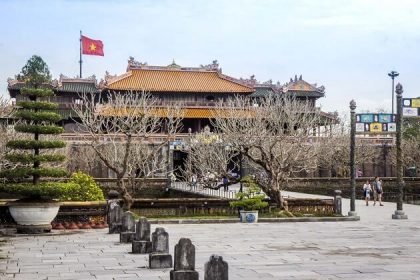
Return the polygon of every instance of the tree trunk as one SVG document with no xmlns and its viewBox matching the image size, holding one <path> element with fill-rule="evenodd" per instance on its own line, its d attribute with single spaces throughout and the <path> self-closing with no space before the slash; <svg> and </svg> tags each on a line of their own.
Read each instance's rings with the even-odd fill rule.
<svg viewBox="0 0 420 280">
<path fill-rule="evenodd" d="M 125 211 L 129 211 L 130 210 L 133 203 L 133 199 L 132 197 L 125 186 L 124 179 L 121 177 L 117 177 L 117 186 L 120 193 L 123 199 L 123 208 Z"/>
<path fill-rule="evenodd" d="M 278 181 L 276 178 L 272 178 L 270 181 L 270 188 L 268 193 L 267 194 L 270 198 L 270 199 L 276 203 L 279 209 L 284 209 L 284 200 L 282 196 Z"/>
</svg>

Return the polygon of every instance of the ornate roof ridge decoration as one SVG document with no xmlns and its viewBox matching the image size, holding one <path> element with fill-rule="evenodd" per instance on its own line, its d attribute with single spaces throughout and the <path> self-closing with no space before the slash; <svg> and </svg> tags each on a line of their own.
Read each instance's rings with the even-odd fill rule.
<svg viewBox="0 0 420 280">
<path fill-rule="evenodd" d="M 162 66 L 150 65 L 149 66 L 147 62 L 141 63 L 143 62 L 136 61 L 134 57 L 130 56 L 128 61 L 127 72 L 131 70 L 141 69 L 150 70 L 163 70 L 192 71 L 196 71 L 215 72 L 222 73 L 222 68 L 219 67 L 219 64 L 217 60 L 213 60 L 212 63 L 206 65 L 202 65 L 202 64 L 198 67 L 184 67 L 179 65 L 175 63 L 175 59 L 173 59 L 172 63 L 166 66 Z"/>
<path fill-rule="evenodd" d="M 167 68 L 174 69 L 181 69 L 181 66 L 175 63 L 175 59 L 173 59 L 172 63 L 167 66 Z"/>
<path fill-rule="evenodd" d="M 11 77 L 7 78 L 8 87 L 9 87 L 21 82 L 21 83 L 23 82 L 16 80 L 18 79 L 10 78 Z"/>
<path fill-rule="evenodd" d="M 254 73 L 253 75 L 252 75 L 248 78 L 243 78 L 241 77 L 238 81 L 242 83 L 243 84 L 253 87 L 255 87 L 255 85 L 259 84 L 259 83 L 255 77 Z"/>
<path fill-rule="evenodd" d="M 282 88 L 282 86 L 279 81 L 275 84 L 274 85 L 272 79 L 270 79 L 262 83 L 258 81 L 255 77 L 255 75 L 251 75 L 248 79 L 241 78 L 237 81 L 243 84 L 255 88 L 253 89 L 260 88 L 266 88 L 270 89 L 274 92 L 281 92 Z"/>
<path fill-rule="evenodd" d="M 62 74 L 60 74 L 59 79 L 59 84 L 62 84 L 63 82 L 68 83 L 74 82 L 75 83 L 94 83 L 96 86 L 97 80 L 95 75 L 94 75 L 84 78 L 76 77 L 72 78 Z"/>
<path fill-rule="evenodd" d="M 27 83 L 24 81 L 19 81 L 19 80 L 15 78 L 10 78 L 10 76 L 7 80 L 8 86 L 8 88 L 13 88 L 15 86 L 24 85 Z M 59 80 L 55 79 L 50 82 L 46 83 L 43 83 L 42 86 L 47 86 L 49 89 L 49 87 L 53 88 L 58 86 L 58 81 Z"/>
<path fill-rule="evenodd" d="M 211 64 L 203 65 L 201 63 L 200 68 L 205 70 L 208 71 L 216 71 L 220 74 L 222 74 L 222 69 L 223 68 L 219 67 L 219 64 L 217 60 L 213 60 Z"/>
<path fill-rule="evenodd" d="M 134 57 L 130 56 L 128 60 L 127 72 L 132 69 L 137 69 L 135 68 L 142 69 L 148 66 L 147 62 L 141 63 L 143 62 L 136 61 Z"/>
<path fill-rule="evenodd" d="M 114 74 L 116 75 L 112 75 L 107 71 L 105 72 L 105 76 L 103 80 L 101 79 L 100 85 L 98 86 L 106 86 L 110 84 L 118 81 L 125 78 L 130 76 L 132 75 L 132 71 L 131 70 L 127 71 L 127 72 L 120 75 Z"/>
</svg>

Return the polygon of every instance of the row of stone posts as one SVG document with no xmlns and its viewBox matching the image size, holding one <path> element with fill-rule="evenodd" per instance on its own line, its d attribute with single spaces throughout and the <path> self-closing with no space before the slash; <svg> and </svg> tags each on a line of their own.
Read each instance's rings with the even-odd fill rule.
<svg viewBox="0 0 420 280">
<path fill-rule="evenodd" d="M 199 280 L 199 275 L 195 268 L 195 247 L 189 238 L 181 238 L 175 246 L 174 253 L 174 263 L 172 260 L 172 256 L 169 252 L 169 235 L 164 228 L 158 226 L 151 235 L 151 228 L 150 223 L 145 217 L 141 217 L 136 224 L 133 213 L 129 212 L 123 212 L 120 205 L 109 205 L 109 209 L 108 221 L 110 234 L 120 233 L 120 243 L 132 243 L 132 254 L 149 254 L 149 269 L 157 269 L 174 268 L 170 272 L 170 280 Z M 228 280 L 228 265 L 221 256 L 212 255 L 209 261 L 205 263 L 204 280 Z"/>
</svg>

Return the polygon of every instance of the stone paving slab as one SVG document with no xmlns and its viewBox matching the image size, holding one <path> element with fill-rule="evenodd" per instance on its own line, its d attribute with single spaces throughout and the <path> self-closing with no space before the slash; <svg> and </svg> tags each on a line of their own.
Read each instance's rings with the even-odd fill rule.
<svg viewBox="0 0 420 280">
<path fill-rule="evenodd" d="M 386 203 L 384 207 L 364 206 L 362 201 L 357 201 L 357 211 L 362 220 L 351 222 L 272 223 L 244 224 L 174 224 L 162 225 L 169 232 L 171 255 L 177 241 L 182 237 L 190 238 L 196 247 L 196 268 L 202 280 L 204 264 L 212 253 L 222 255 L 229 265 L 229 279 L 335 279 L 420 279 L 420 266 L 417 262 L 420 258 L 420 206 L 408 205 L 404 206 L 409 219 L 396 221 L 391 219 L 396 204 Z M 131 244 L 119 244 L 119 235 L 109 235 L 106 229 L 82 231 L 76 234 L 43 236 L 21 236 L 8 238 L 8 242 L 0 247 L 1 255 L 8 257 L 0 261 L 0 279 L 141 279 L 156 280 L 169 279 L 169 270 L 148 270 L 148 256 L 131 254 Z M 344 199 L 343 208 L 348 210 L 348 201 Z M 157 226 L 152 225 L 152 230 Z"/>
</svg>

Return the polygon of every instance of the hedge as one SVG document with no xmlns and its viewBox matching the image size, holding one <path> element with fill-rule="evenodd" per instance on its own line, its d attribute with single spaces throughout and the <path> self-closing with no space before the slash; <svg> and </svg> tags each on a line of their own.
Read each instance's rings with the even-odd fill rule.
<svg viewBox="0 0 420 280">
<path fill-rule="evenodd" d="M 8 184 L 0 184 L 0 193 L 3 192 L 13 194 L 17 196 L 30 197 L 39 197 L 51 199 L 56 199 L 65 200 L 65 198 L 70 196 L 73 193 L 77 192 L 80 187 L 77 183 L 71 182 L 64 183 L 60 182 L 44 182 L 34 185 L 30 183 L 22 183 L 18 184 L 14 183 Z"/>
<path fill-rule="evenodd" d="M 105 200 L 103 193 L 91 176 L 88 175 L 81 172 L 77 172 L 72 174 L 69 182 L 42 182 L 36 185 L 29 183 L 8 183 L 10 184 L 0 183 L 0 193 L 3 192 L 12 194 L 17 196 L 34 197 L 34 196 L 52 199 L 58 199 L 61 201 L 101 201 Z"/>
<path fill-rule="evenodd" d="M 23 110 L 21 111 L 17 111 L 14 115 L 15 117 L 20 118 L 26 120 L 39 122 L 43 121 L 46 121 L 54 123 L 59 121 L 63 118 L 57 113 L 53 112 L 39 112 L 27 111 Z"/>
<path fill-rule="evenodd" d="M 9 148 L 16 149 L 37 149 L 35 148 L 41 149 L 45 149 L 62 148 L 66 145 L 64 141 L 58 140 L 11 140 L 5 145 Z"/>
<path fill-rule="evenodd" d="M 21 124 L 19 125 L 15 125 L 14 127 L 15 131 L 27 133 L 49 134 L 60 134 L 64 132 L 64 128 L 60 126 L 50 125 L 46 126 L 42 125 L 33 125 L 25 124 Z"/>
<path fill-rule="evenodd" d="M 16 163 L 18 162 L 23 163 L 33 163 L 34 161 L 47 162 L 61 162 L 65 160 L 65 156 L 63 155 L 53 155 L 47 154 L 37 155 L 25 153 L 13 153 L 5 156 L 6 159 L 11 162 Z"/>
<path fill-rule="evenodd" d="M 44 89 L 26 88 L 22 88 L 20 91 L 21 95 L 23 95 L 35 97 L 46 97 L 54 95 L 54 93 L 52 90 L 48 89 Z"/>
<path fill-rule="evenodd" d="M 36 110 L 34 109 L 43 110 L 55 110 L 58 108 L 58 104 L 50 102 L 39 101 L 35 102 L 31 101 L 19 101 L 21 102 L 17 102 L 17 106 L 19 106 L 25 109 L 29 109 Z"/>
<path fill-rule="evenodd" d="M 38 175 L 44 177 L 57 177 L 59 178 L 68 176 L 68 172 L 64 169 L 60 168 L 49 168 L 43 167 L 39 168 L 25 167 L 17 167 L 17 168 L 6 170 L 1 171 L 0 173 L 0 177 L 5 178 L 11 179 L 14 178 L 23 178 L 35 175 Z"/>
</svg>

